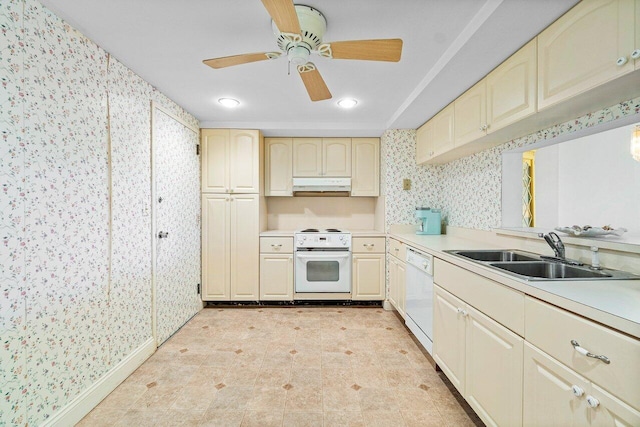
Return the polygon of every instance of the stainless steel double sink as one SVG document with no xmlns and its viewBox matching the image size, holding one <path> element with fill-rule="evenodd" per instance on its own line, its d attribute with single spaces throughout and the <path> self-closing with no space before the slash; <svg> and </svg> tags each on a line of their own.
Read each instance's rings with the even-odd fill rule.
<svg viewBox="0 0 640 427">
<path fill-rule="evenodd" d="M 640 279 L 640 276 L 620 270 L 604 269 L 595 270 L 583 265 L 570 265 L 567 261 L 546 259 L 537 254 L 518 250 L 445 250 L 444 252 L 469 260 L 473 261 L 526 280 L 563 280 L 625 280 Z"/>
</svg>

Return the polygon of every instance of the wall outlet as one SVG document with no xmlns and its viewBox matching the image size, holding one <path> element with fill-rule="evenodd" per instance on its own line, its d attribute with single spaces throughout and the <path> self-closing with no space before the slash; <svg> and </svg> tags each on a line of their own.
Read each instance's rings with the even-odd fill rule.
<svg viewBox="0 0 640 427">
<path fill-rule="evenodd" d="M 403 179 L 402 184 L 403 190 L 410 190 L 411 188 L 411 180 L 409 179 Z"/>
</svg>

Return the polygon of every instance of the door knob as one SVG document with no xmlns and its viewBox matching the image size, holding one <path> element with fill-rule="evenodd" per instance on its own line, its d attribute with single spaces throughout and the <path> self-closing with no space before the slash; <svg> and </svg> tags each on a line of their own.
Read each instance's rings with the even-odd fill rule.
<svg viewBox="0 0 640 427">
<path fill-rule="evenodd" d="M 158 238 L 162 239 L 163 238 L 168 238 L 168 232 L 164 231 L 160 231 L 158 234 Z"/>
</svg>

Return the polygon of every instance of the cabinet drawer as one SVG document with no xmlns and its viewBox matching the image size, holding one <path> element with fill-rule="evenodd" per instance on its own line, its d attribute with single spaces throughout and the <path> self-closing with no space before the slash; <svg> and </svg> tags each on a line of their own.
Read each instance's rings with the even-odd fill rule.
<svg viewBox="0 0 640 427">
<path fill-rule="evenodd" d="M 385 253 L 385 237 L 352 237 L 352 249 L 354 253 Z"/>
<path fill-rule="evenodd" d="M 390 251 L 389 249 L 390 254 L 402 261 L 406 261 L 406 245 L 403 243 L 395 239 L 391 238 L 389 239 L 390 245 Z"/>
<path fill-rule="evenodd" d="M 636 408 L 640 408 L 640 364 L 640 340 L 632 338 L 589 320 L 530 297 L 526 297 L 525 310 L 526 318 L 525 339 L 553 357 Z M 603 355 L 610 359 L 609 365 L 597 359 L 580 354 L 572 345 L 571 340 L 576 341 L 581 347 L 596 355 Z"/>
<path fill-rule="evenodd" d="M 293 237 L 260 237 L 260 253 L 293 253 Z"/>
<path fill-rule="evenodd" d="M 454 265 L 436 258 L 434 266 L 434 279 L 435 283 L 471 305 L 519 335 L 524 336 L 524 295 L 503 285 Z"/>
</svg>

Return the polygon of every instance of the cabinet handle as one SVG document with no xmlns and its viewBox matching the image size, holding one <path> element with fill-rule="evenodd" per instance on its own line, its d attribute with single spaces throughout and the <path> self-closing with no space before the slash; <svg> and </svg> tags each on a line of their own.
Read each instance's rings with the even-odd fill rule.
<svg viewBox="0 0 640 427">
<path fill-rule="evenodd" d="M 592 408 L 596 408 L 598 407 L 600 403 L 598 399 L 590 395 L 588 395 L 586 399 L 588 406 Z"/>
<path fill-rule="evenodd" d="M 639 59 L 640 57 L 640 49 L 635 49 L 631 54 L 631 58 L 634 59 Z"/>
<path fill-rule="evenodd" d="M 571 340 L 571 343 L 575 350 L 579 353 L 587 357 L 598 359 L 605 363 L 606 364 L 610 364 L 611 362 L 609 358 L 603 355 L 597 355 L 590 352 L 586 349 L 580 346 L 578 342 L 575 340 Z"/>
<path fill-rule="evenodd" d="M 575 397 L 582 397 L 584 393 L 584 390 L 580 387 L 576 385 L 572 385 L 572 391 Z"/>
<path fill-rule="evenodd" d="M 468 314 L 469 313 L 465 310 L 461 308 L 457 308 L 457 312 L 463 316 L 464 317 L 466 317 Z"/>
<path fill-rule="evenodd" d="M 624 66 L 628 61 L 627 57 L 626 56 L 622 56 L 617 59 L 616 64 L 618 66 Z"/>
<path fill-rule="evenodd" d="M 395 248 L 393 249 L 397 252 L 399 252 L 399 248 Z"/>
<path fill-rule="evenodd" d="M 275 249 L 280 249 L 282 246 L 282 244 L 271 244 L 271 246 Z"/>
<path fill-rule="evenodd" d="M 368 248 L 372 248 L 376 245 L 372 243 L 366 243 L 362 245 L 365 247 Z"/>
</svg>

